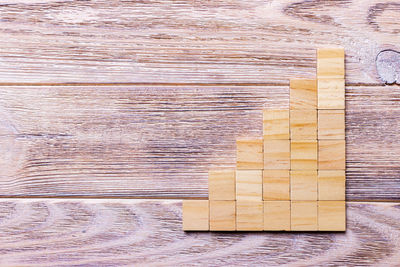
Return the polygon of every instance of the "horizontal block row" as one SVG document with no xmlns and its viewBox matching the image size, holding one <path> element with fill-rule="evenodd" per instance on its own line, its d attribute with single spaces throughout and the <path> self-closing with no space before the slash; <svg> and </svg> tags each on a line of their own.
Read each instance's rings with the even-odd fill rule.
<svg viewBox="0 0 400 267">
<path fill-rule="evenodd" d="M 265 140 L 274 139 L 281 139 L 285 140 L 289 139 L 296 140 L 336 139 L 345 139 L 345 114 L 343 109 L 339 109 L 337 110 L 268 110 L 264 110 L 263 125 L 264 132 L 263 135 Z M 275 116 L 280 118 L 278 120 L 274 120 Z"/>
<path fill-rule="evenodd" d="M 242 170 L 267 169 L 317 170 L 315 169 L 328 170 L 345 170 L 345 155 L 346 149 L 345 144 L 345 140 L 286 140 L 263 140 L 255 140 L 237 140 L 237 168 Z"/>
<path fill-rule="evenodd" d="M 241 170 L 228 169 L 224 170 L 213 170 L 209 172 L 209 200 L 245 200 L 249 201 L 270 200 L 345 200 L 345 170 L 296 171 L 282 170 Z"/>
<path fill-rule="evenodd" d="M 219 201 L 197 200 L 183 200 L 183 230 L 188 231 L 260 231 L 264 230 L 273 231 L 344 231 L 346 227 L 345 222 L 346 218 L 344 201 Z"/>
</svg>

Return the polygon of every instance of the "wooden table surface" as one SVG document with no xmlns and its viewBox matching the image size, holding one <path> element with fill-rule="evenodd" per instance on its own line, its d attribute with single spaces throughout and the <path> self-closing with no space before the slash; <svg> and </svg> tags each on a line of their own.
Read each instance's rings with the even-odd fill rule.
<svg viewBox="0 0 400 267">
<path fill-rule="evenodd" d="M 382 51 L 400 48 L 400 3 L 392 1 L 228 1 L 105 1 L 5 0 L 0 6 L 0 266 L 52 266 L 189 265 L 212 266 L 226 265 L 351 266 L 400 266 L 400 88 L 398 84 L 385 85 L 383 81 L 400 77 L 400 55 L 393 51 L 380 58 Z M 315 77 L 316 48 L 331 45 L 344 46 L 346 53 L 347 219 L 347 233 L 184 233 L 181 229 L 181 198 L 207 198 L 207 173 L 209 168 L 235 166 L 235 138 L 261 135 L 261 108 L 288 107 L 288 78 Z"/>
</svg>

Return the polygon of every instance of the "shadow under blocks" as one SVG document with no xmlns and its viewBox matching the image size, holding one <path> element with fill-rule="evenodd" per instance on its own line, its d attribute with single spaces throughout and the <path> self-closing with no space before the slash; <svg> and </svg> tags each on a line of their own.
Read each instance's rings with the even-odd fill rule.
<svg viewBox="0 0 400 267">
<path fill-rule="evenodd" d="M 319 48 L 317 52 L 317 79 L 290 79 L 290 109 L 263 109 L 263 136 L 259 138 L 245 138 L 237 140 L 236 168 L 229 169 L 225 168 L 209 170 L 209 200 L 183 200 L 183 231 L 346 231 L 345 174 L 345 90 L 344 48 Z"/>
</svg>

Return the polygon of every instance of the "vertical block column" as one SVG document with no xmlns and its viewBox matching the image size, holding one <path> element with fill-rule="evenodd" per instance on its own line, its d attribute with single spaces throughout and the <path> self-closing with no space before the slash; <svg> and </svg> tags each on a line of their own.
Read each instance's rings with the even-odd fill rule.
<svg viewBox="0 0 400 267">
<path fill-rule="evenodd" d="M 318 186 L 317 181 L 318 156 L 317 129 L 318 116 L 317 109 L 317 80 L 313 79 L 292 79 L 290 82 L 290 126 L 291 148 L 291 169 L 290 174 L 291 188 L 290 192 L 291 200 L 291 230 L 295 231 L 318 230 L 317 211 Z"/>
<path fill-rule="evenodd" d="M 290 168 L 290 143 L 289 118 L 290 114 L 288 109 L 273 110 L 263 110 L 263 127 L 264 149 L 263 193 L 264 207 L 264 230 L 290 230 L 290 178 L 289 174 Z"/>
<path fill-rule="evenodd" d="M 235 169 L 221 169 L 217 170 L 209 170 L 209 207 L 210 231 L 232 231 L 236 230 L 236 191 L 235 186 Z"/>
<path fill-rule="evenodd" d="M 345 224 L 345 170 L 346 166 L 345 159 L 345 87 L 344 49 L 340 48 L 325 48 L 317 50 L 317 68 L 318 90 L 318 220 L 319 230 L 324 231 L 344 231 L 346 227 Z"/>
<path fill-rule="evenodd" d="M 255 231 L 262 230 L 263 225 L 262 178 L 262 172 L 264 163 L 263 146 L 263 139 L 241 139 L 237 141 L 237 159 L 236 182 L 236 230 L 243 231 Z"/>
</svg>

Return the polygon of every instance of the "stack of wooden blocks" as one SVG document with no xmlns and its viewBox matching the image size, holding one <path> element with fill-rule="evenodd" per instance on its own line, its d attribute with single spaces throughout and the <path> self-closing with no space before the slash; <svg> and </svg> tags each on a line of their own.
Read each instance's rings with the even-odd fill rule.
<svg viewBox="0 0 400 267">
<path fill-rule="evenodd" d="M 290 79 L 290 108 L 278 110 L 263 110 L 263 139 L 245 139 L 237 140 L 237 169 L 222 169 L 209 171 L 209 200 L 183 200 L 183 230 L 189 231 L 346 231 L 345 186 L 345 109 L 344 50 L 336 48 L 326 48 L 317 50 L 317 79 Z"/>
</svg>

